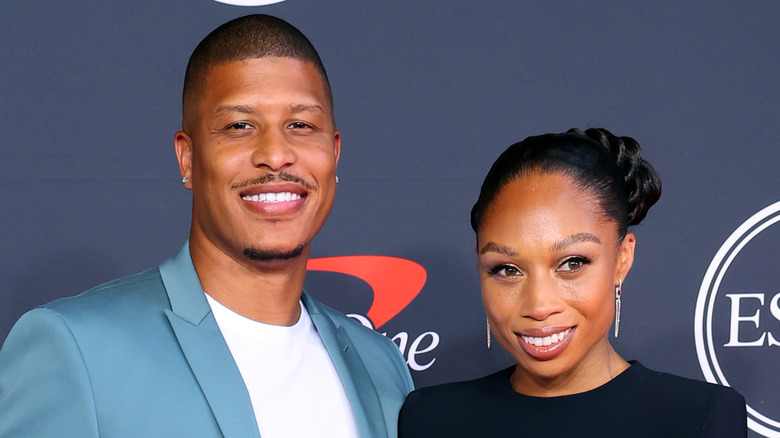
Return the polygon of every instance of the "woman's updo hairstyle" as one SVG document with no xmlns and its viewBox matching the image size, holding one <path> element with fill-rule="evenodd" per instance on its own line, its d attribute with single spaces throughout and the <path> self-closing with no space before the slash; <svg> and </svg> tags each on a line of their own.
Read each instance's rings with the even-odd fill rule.
<svg viewBox="0 0 780 438">
<path fill-rule="evenodd" d="M 639 144 L 631 137 L 617 137 L 605 129 L 591 128 L 584 132 L 575 128 L 560 134 L 547 134 L 529 137 L 505 150 L 493 164 L 482 185 L 479 197 L 471 212 L 471 226 L 477 233 L 487 210 L 503 188 L 510 182 L 525 175 L 557 173 L 571 178 L 579 188 L 594 194 L 598 201 L 606 218 L 617 223 L 619 240 L 626 236 L 628 226 L 640 223 L 649 209 L 661 196 L 661 181 L 651 165 L 642 158 Z"/>
</svg>

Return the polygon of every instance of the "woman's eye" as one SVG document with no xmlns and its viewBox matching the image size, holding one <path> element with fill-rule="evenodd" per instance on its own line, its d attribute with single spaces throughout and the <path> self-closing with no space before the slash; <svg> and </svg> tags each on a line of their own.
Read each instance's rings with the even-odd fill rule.
<svg viewBox="0 0 780 438">
<path fill-rule="evenodd" d="M 581 257 L 572 257 L 572 258 L 565 260 L 561 265 L 557 271 L 571 272 L 575 272 L 579 270 L 590 262 L 586 259 Z"/>
<path fill-rule="evenodd" d="M 488 271 L 488 274 L 492 276 L 496 275 L 500 277 L 505 278 L 513 277 L 522 275 L 521 271 L 516 267 L 512 265 L 500 265 L 495 267 Z"/>
</svg>

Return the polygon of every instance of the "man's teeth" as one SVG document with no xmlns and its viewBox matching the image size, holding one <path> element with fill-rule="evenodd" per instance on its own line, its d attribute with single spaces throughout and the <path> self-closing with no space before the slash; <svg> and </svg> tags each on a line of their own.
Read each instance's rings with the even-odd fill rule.
<svg viewBox="0 0 780 438">
<path fill-rule="evenodd" d="M 288 201 L 302 199 L 302 196 L 298 194 L 289 192 L 280 192 L 276 193 L 270 192 L 272 193 L 264 193 L 253 195 L 246 195 L 242 197 L 245 201 L 260 202 L 273 203 L 286 202 Z"/>
<path fill-rule="evenodd" d="M 521 336 L 525 342 L 537 346 L 549 346 L 555 344 L 564 340 L 571 330 L 571 327 L 561 332 L 552 334 L 552 335 L 543 337 Z"/>
</svg>

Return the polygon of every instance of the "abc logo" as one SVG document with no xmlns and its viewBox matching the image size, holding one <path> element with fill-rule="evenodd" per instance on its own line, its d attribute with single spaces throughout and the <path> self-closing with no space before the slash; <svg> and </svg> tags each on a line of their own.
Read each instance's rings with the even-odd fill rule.
<svg viewBox="0 0 780 438">
<path fill-rule="evenodd" d="M 780 258 L 780 201 L 756 213 L 733 232 L 717 252 L 705 275 L 698 296 L 695 315 L 695 342 L 700 366 L 707 381 L 733 387 L 744 395 L 747 403 L 748 425 L 751 430 L 766 437 L 780 437 L 780 392 L 776 376 L 780 365 L 780 266 L 776 263 Z"/>
</svg>

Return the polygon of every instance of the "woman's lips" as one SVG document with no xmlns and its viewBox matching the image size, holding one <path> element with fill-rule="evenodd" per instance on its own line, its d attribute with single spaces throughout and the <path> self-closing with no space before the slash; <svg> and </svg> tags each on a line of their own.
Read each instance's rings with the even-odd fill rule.
<svg viewBox="0 0 780 438">
<path fill-rule="evenodd" d="M 572 338 L 576 327 L 568 327 L 566 328 L 556 327 L 533 330 L 524 330 L 516 334 L 518 341 L 523 349 L 531 356 L 539 360 L 550 360 L 561 354 Z"/>
</svg>

